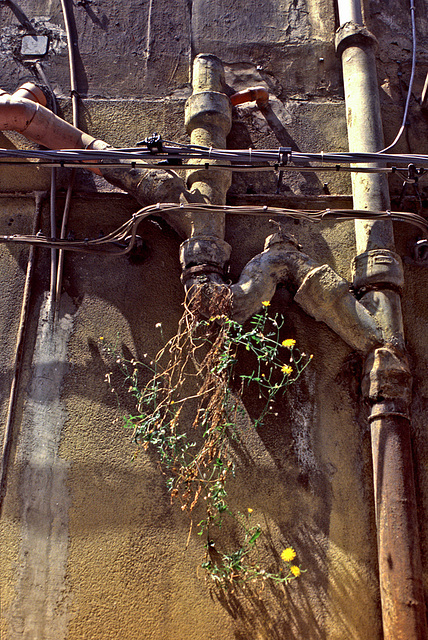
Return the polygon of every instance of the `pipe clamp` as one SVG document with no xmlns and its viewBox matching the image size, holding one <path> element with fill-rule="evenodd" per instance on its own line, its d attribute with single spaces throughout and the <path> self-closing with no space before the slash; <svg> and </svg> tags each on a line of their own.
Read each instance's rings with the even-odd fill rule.
<svg viewBox="0 0 428 640">
<path fill-rule="evenodd" d="M 355 257 L 352 262 L 353 287 L 357 291 L 365 287 L 374 288 L 372 286 L 387 285 L 380 288 L 387 288 L 389 284 L 392 288 L 400 290 L 404 285 L 404 279 L 402 263 L 400 256 L 394 252 L 386 249 L 378 249 L 365 252 Z"/>
</svg>

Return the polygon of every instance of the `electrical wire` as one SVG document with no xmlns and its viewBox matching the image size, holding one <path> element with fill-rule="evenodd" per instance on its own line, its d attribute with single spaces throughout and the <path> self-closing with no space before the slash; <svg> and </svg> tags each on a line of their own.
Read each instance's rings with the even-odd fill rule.
<svg viewBox="0 0 428 640">
<path fill-rule="evenodd" d="M 142 149 L 138 147 L 96 150 L 90 149 L 43 150 L 37 149 L 0 149 L 0 159 L 35 159 L 50 163 L 56 163 L 60 166 L 70 166 L 81 163 L 87 163 L 91 166 L 104 167 L 127 161 L 131 164 L 138 161 L 146 163 L 145 168 L 151 166 L 167 170 L 188 169 L 188 165 L 180 166 L 183 159 L 206 160 L 209 167 L 209 160 L 223 161 L 225 163 L 236 163 L 227 168 L 231 171 L 241 168 L 256 166 L 259 171 L 264 169 L 261 163 L 272 163 L 271 168 L 284 170 L 292 162 L 300 172 L 308 168 L 300 165 L 302 163 L 315 162 L 321 164 L 315 169 L 322 171 L 328 168 L 325 163 L 335 164 L 334 170 L 342 164 L 362 164 L 377 163 L 375 170 L 386 168 L 389 163 L 393 171 L 399 165 L 413 164 L 424 171 L 428 170 L 428 154 L 390 154 L 347 152 L 318 153 L 293 151 L 282 147 L 278 149 L 253 149 L 225 150 L 191 145 L 169 146 L 165 145 L 160 153 Z"/>
<path fill-rule="evenodd" d="M 72 37 L 72 21 L 74 23 L 73 8 L 69 14 L 68 6 L 65 0 L 61 0 L 62 10 L 67 37 L 70 83 L 72 106 L 72 122 L 74 127 L 79 128 L 79 99 L 75 58 L 75 50 L 77 46 Z M 73 166 L 69 179 L 64 207 L 63 211 L 60 238 L 63 239 L 66 237 L 66 232 L 71 204 L 72 193 L 75 179 L 75 169 Z M 56 278 L 55 301 L 56 299 L 56 313 L 58 310 L 62 286 L 62 282 L 64 265 L 64 253 L 61 249 L 58 254 L 58 262 Z"/>
<path fill-rule="evenodd" d="M 403 117 L 402 124 L 393 142 L 388 146 L 377 153 L 383 153 L 393 148 L 397 144 L 405 129 L 406 125 L 409 106 L 415 74 L 416 60 L 416 35 L 415 12 L 414 0 L 410 0 L 410 9 L 412 33 L 412 60 L 411 73 Z"/>
<path fill-rule="evenodd" d="M 52 239 L 56 237 L 56 203 L 57 181 L 57 167 L 52 165 L 51 170 L 50 193 L 50 203 L 49 212 Z M 55 301 L 55 295 L 57 272 L 58 259 L 57 250 L 52 247 L 51 252 L 50 277 L 50 294 L 51 310 L 53 313 L 53 305 Z M 42 64 L 38 61 L 35 65 L 36 70 L 47 87 L 50 93 L 52 102 L 52 112 L 57 116 L 57 104 L 56 97 L 50 82 L 44 71 Z"/>
<path fill-rule="evenodd" d="M 355 219 L 364 219 L 371 220 L 386 219 L 396 222 L 406 222 L 418 227 L 428 239 L 428 223 L 422 216 L 409 212 L 354 210 L 340 209 L 325 209 L 316 211 L 308 210 L 299 210 L 265 206 L 245 206 L 211 205 L 195 203 L 186 204 L 164 203 L 159 203 L 142 208 L 116 230 L 100 238 L 73 241 L 64 239 L 56 239 L 48 238 L 42 235 L 0 235 L 0 243 L 12 243 L 36 245 L 48 248 L 57 248 L 85 253 L 100 253 L 112 256 L 122 256 L 130 252 L 136 242 L 138 225 L 149 216 L 159 216 L 163 213 L 193 214 L 206 213 L 253 215 L 304 220 L 317 223 L 327 220 L 343 221 Z M 122 246 L 117 250 L 117 244 Z"/>
</svg>

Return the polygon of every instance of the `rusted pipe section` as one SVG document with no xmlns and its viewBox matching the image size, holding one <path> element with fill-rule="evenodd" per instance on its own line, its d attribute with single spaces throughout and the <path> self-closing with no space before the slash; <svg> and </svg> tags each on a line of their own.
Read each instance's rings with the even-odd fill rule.
<svg viewBox="0 0 428 640">
<path fill-rule="evenodd" d="M 31 88 L 27 84 L 20 88 L 11 96 L 0 88 L 0 130 L 12 130 L 21 133 L 27 138 L 52 149 L 91 149 L 100 150 L 112 147 L 109 144 L 81 131 L 57 116 L 45 107 L 46 99 L 41 89 L 30 82 Z M 202 200 L 187 190 L 182 179 L 174 171 L 157 169 L 153 170 L 131 169 L 125 162 L 122 168 L 89 169 L 102 176 L 108 181 L 133 195 L 142 206 L 159 202 L 196 202 Z M 184 239 L 191 234 L 192 222 L 189 216 L 166 215 L 167 221 Z"/>
<path fill-rule="evenodd" d="M 269 100 L 269 94 L 266 88 L 262 87 L 255 87 L 242 90 L 232 95 L 230 98 L 233 107 L 243 103 L 248 102 L 256 102 L 257 106 L 261 109 L 265 108 L 268 104 Z"/>
<path fill-rule="evenodd" d="M 378 322 L 382 330 L 383 344 L 367 355 L 362 389 L 371 409 L 369 421 L 371 429 L 380 585 L 384 640 L 426 640 L 428 636 L 425 610 L 410 435 L 411 374 L 404 348 L 404 336 L 400 295 L 404 282 L 401 261 L 395 252 L 392 224 L 388 221 L 357 221 L 355 226 L 357 254 L 353 264 L 353 287 L 360 302 Z M 349 150 L 363 152 L 379 151 L 384 147 L 374 50 L 376 45 L 375 37 L 362 25 L 360 0 L 338 0 L 341 25 L 336 35 L 336 46 L 342 60 L 349 141 Z M 355 209 L 389 209 L 389 193 L 386 178 L 379 174 L 354 175 L 352 180 Z"/>
<path fill-rule="evenodd" d="M 33 92 L 24 91 L 21 87 L 12 96 L 4 92 L 0 97 L 0 130 L 12 130 L 21 133 L 31 140 L 52 149 L 80 149 L 91 148 L 96 139 L 74 127 L 54 114 L 38 101 L 40 95 Z"/>
<path fill-rule="evenodd" d="M 389 344 L 375 350 L 366 361 L 363 391 L 371 405 L 370 425 L 371 429 L 376 519 L 378 530 L 378 551 L 383 623 L 385 640 L 426 640 L 427 636 L 417 513 L 410 434 L 410 419 L 409 412 L 412 378 L 406 355 L 402 350 Z"/>
</svg>

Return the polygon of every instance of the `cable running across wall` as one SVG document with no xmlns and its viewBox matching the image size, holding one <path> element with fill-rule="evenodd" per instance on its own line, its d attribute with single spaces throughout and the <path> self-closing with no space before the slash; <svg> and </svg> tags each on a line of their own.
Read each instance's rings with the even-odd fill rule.
<svg viewBox="0 0 428 640">
<path fill-rule="evenodd" d="M 50 163 L 58 163 L 58 166 L 74 166 L 82 163 L 100 167 L 107 167 L 127 160 L 133 167 L 133 163 L 143 162 L 145 168 L 153 167 L 170 170 L 180 168 L 182 160 L 197 159 L 216 160 L 234 164 L 221 167 L 230 171 L 242 168 L 254 167 L 258 170 L 274 169 L 290 167 L 289 163 L 293 162 L 296 170 L 302 171 L 309 169 L 324 171 L 330 169 L 325 163 L 334 164 L 333 170 L 339 170 L 340 165 L 354 163 L 358 164 L 379 163 L 375 169 L 367 167 L 365 170 L 374 171 L 387 169 L 391 171 L 397 170 L 399 165 L 413 164 L 420 168 L 421 174 L 428 170 L 428 155 L 420 154 L 391 154 L 344 152 L 318 153 L 293 151 L 287 148 L 271 149 L 251 149 L 231 150 L 217 149 L 192 145 L 164 145 L 161 151 L 146 150 L 138 147 L 97 150 L 87 149 L 35 150 L 0 149 L 0 159 L 36 159 Z M 316 167 L 303 167 L 297 165 L 308 162 L 314 162 L 322 164 Z M 267 162 L 273 163 L 270 167 L 256 165 Z M 182 168 L 190 168 L 186 163 Z M 213 169 L 219 169 L 218 164 Z M 386 167 L 389 163 L 393 167 Z"/>
<path fill-rule="evenodd" d="M 422 217 L 417 214 L 406 212 L 378 211 L 335 209 L 326 209 L 317 211 L 288 209 L 264 206 L 246 206 L 210 205 L 194 203 L 190 204 L 159 203 L 141 209 L 116 230 L 100 238 L 73 241 L 61 239 L 57 240 L 40 235 L 0 235 L 0 243 L 13 243 L 34 245 L 86 253 L 101 253 L 112 256 L 119 256 L 127 254 L 132 249 L 136 242 L 138 225 L 149 216 L 159 216 L 163 213 L 197 213 L 201 212 L 235 214 L 282 218 L 299 219 L 319 223 L 326 220 L 344 221 L 354 219 L 387 219 L 397 222 L 406 222 L 418 227 L 428 239 L 428 222 Z"/>
</svg>

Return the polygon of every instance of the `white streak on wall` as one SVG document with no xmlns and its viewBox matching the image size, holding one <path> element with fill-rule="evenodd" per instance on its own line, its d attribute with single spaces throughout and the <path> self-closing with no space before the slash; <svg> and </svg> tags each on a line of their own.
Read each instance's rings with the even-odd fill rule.
<svg viewBox="0 0 428 640">
<path fill-rule="evenodd" d="M 66 482 L 68 463 L 60 458 L 58 454 L 61 433 L 66 417 L 60 398 L 61 387 L 67 364 L 67 345 L 73 326 L 73 317 L 69 312 L 59 318 L 54 329 L 49 319 L 49 302 L 45 301 L 41 312 L 33 362 L 32 378 L 23 414 L 22 433 L 17 462 L 23 467 L 21 483 L 22 509 L 22 539 L 21 556 L 17 582 L 17 595 L 13 606 L 10 640 L 61 640 L 66 635 L 67 613 L 65 603 L 65 580 L 68 540 L 68 514 L 69 500 Z"/>
<path fill-rule="evenodd" d="M 310 399 L 316 397 L 315 394 L 313 378 L 307 376 L 308 392 L 309 399 L 305 402 L 297 402 L 293 403 L 293 412 L 292 410 L 293 421 L 292 434 L 295 445 L 295 452 L 301 472 L 308 473 L 320 471 L 320 467 L 314 452 L 313 441 L 313 434 L 315 419 L 315 409 L 314 402 Z"/>
</svg>

